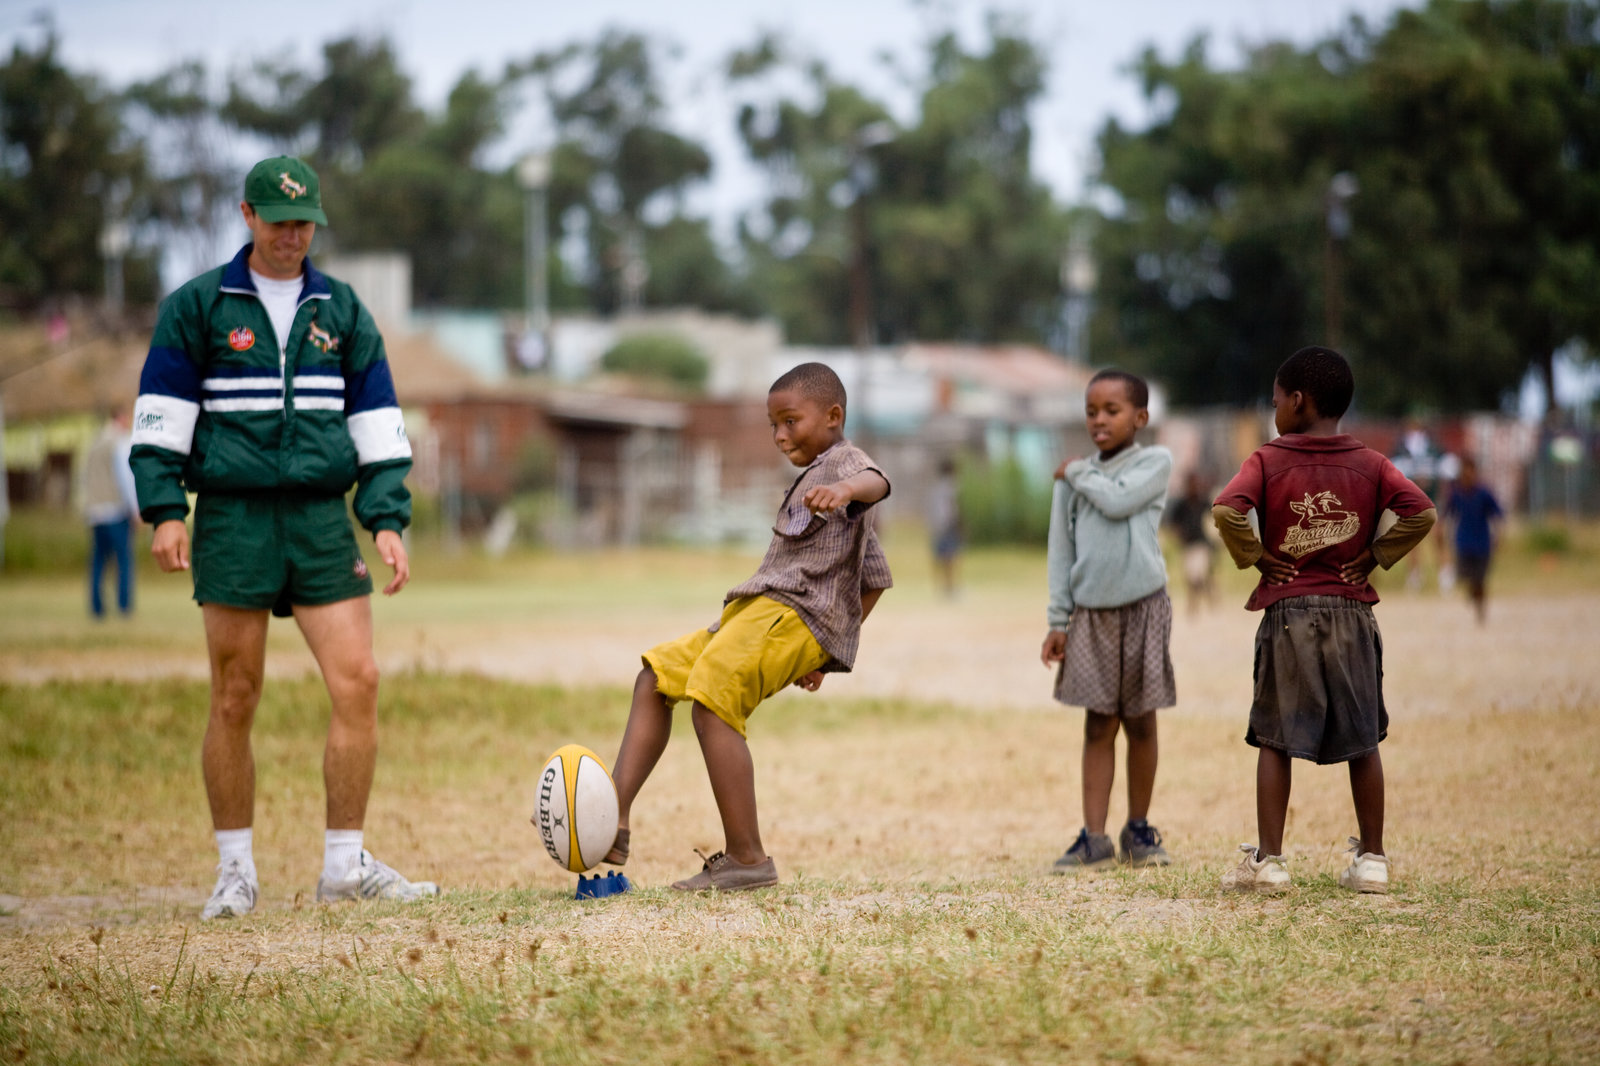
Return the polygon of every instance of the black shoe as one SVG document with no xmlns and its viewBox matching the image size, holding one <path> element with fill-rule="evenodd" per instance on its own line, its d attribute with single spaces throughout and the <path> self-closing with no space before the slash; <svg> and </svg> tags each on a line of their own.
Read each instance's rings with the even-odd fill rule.
<svg viewBox="0 0 1600 1066">
<path fill-rule="evenodd" d="M 1129 821 L 1123 828 L 1120 835 L 1120 862 L 1137 867 L 1152 866 L 1164 866 L 1170 864 L 1170 858 L 1162 846 L 1162 837 L 1158 830 L 1143 819 Z"/>
<path fill-rule="evenodd" d="M 1116 861 L 1116 847 L 1108 834 L 1091 834 L 1084 828 L 1066 852 L 1055 861 L 1052 868 L 1054 873 L 1063 874 L 1102 868 L 1114 865 Z"/>
</svg>

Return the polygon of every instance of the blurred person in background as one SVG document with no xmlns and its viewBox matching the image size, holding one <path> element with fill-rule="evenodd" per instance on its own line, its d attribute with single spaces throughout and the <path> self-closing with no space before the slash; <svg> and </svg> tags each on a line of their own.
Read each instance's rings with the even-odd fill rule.
<svg viewBox="0 0 1600 1066">
<path fill-rule="evenodd" d="M 1417 419 L 1410 419 L 1398 448 L 1390 458 L 1397 470 L 1425 493 L 1437 506 L 1442 502 L 1446 486 L 1456 478 L 1460 464 L 1456 456 L 1437 447 L 1425 425 Z M 1406 557 L 1406 587 L 1412 590 L 1422 589 L 1424 582 L 1425 556 L 1431 553 L 1441 588 L 1448 588 L 1453 579 L 1445 563 L 1443 546 L 1436 541 L 1432 547 L 1425 541 Z"/>
<path fill-rule="evenodd" d="M 83 471 L 84 517 L 91 530 L 91 554 L 89 568 L 89 605 L 92 616 L 98 620 L 106 616 L 102 588 L 107 560 L 114 560 L 117 572 L 117 607 L 123 617 L 131 615 L 133 608 L 132 528 L 138 514 L 134 477 L 130 464 L 131 438 L 129 413 L 126 406 L 119 404 L 111 409 L 104 426 L 87 453 Z"/>
<path fill-rule="evenodd" d="M 1190 470 L 1185 477 L 1185 489 L 1183 495 L 1171 501 L 1166 516 L 1166 522 L 1178 539 L 1183 573 L 1187 590 L 1187 612 L 1192 619 L 1203 605 L 1209 605 L 1213 597 L 1213 564 L 1215 548 L 1206 531 L 1211 522 L 1211 500 L 1198 470 Z"/>
<path fill-rule="evenodd" d="M 1444 510 L 1446 521 L 1452 526 L 1455 576 L 1465 585 L 1480 625 L 1486 621 L 1486 578 L 1492 554 L 1497 541 L 1498 525 L 1503 519 L 1503 512 L 1494 494 L 1480 482 L 1476 460 L 1468 456 L 1461 461 L 1459 476 L 1448 495 Z"/>
<path fill-rule="evenodd" d="M 926 516 L 934 561 L 936 580 L 940 590 L 947 599 L 957 596 L 957 562 L 963 546 L 964 534 L 959 502 L 957 467 L 953 458 L 945 457 L 939 463 L 936 479 L 930 489 L 927 502 Z"/>
</svg>

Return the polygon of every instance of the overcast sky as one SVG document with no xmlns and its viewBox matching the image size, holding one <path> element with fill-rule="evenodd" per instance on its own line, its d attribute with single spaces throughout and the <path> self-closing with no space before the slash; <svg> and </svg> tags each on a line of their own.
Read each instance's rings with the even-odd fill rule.
<svg viewBox="0 0 1600 1066">
<path fill-rule="evenodd" d="M 1286 38 L 1302 45 L 1339 27 L 1352 12 L 1382 23 L 1400 6 L 1417 6 L 1417 0 L 856 0 L 522 0 L 332 0 L 283 6 L 219 4 L 209 0 L 0 0 L 0 42 L 37 41 L 39 11 L 51 12 L 66 63 L 118 85 L 162 71 L 181 59 L 200 57 L 217 73 L 266 57 L 290 55 L 314 69 L 322 41 L 352 33 L 392 38 L 425 106 L 436 108 L 459 76 L 470 68 L 496 76 L 507 61 L 576 40 L 592 40 L 608 25 L 645 31 L 677 46 L 681 57 L 667 69 L 672 119 L 677 128 L 711 146 L 719 173 L 697 202 L 717 215 L 731 215 L 750 201 L 755 190 L 732 129 L 733 114 L 719 77 L 720 60 L 764 29 L 778 30 L 786 41 L 822 58 L 843 78 L 876 93 L 908 120 L 913 98 L 897 86 L 878 57 L 886 50 L 920 73 L 922 47 L 932 28 L 954 23 L 970 47 L 982 44 L 985 12 L 996 9 L 1023 14 L 1050 61 L 1048 94 L 1034 114 L 1036 172 L 1065 199 L 1077 199 L 1092 163 L 1092 137 L 1108 114 L 1138 124 L 1145 114 L 1137 87 L 1124 68 L 1147 44 L 1171 58 L 1198 32 L 1209 33 L 1216 62 L 1236 61 L 1239 44 Z M 536 142 L 542 133 L 529 113 L 517 124 L 510 141 Z M 508 142 L 508 158 L 524 148 Z"/>
</svg>

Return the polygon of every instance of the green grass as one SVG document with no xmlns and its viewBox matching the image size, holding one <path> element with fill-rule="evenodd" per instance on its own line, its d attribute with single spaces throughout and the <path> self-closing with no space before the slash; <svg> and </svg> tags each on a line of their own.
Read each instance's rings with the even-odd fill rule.
<svg viewBox="0 0 1600 1066">
<path fill-rule="evenodd" d="M 89 623 L 77 567 L 0 573 L 0 680 L 0 698 L 0 1062 L 83 1063 L 955 1063 L 1579 1063 L 1600 1061 L 1600 689 L 1586 604 L 1600 585 L 1600 525 L 1573 528 L 1556 556 L 1515 534 L 1492 579 L 1495 628 L 1473 632 L 1458 597 L 1404 594 L 1402 573 L 1380 574 L 1394 728 L 1384 748 L 1396 893 L 1353 898 L 1335 885 L 1352 819 L 1342 770 L 1297 766 L 1288 837 L 1296 888 L 1282 900 L 1225 898 L 1216 881 L 1253 830 L 1252 759 L 1235 703 L 1248 680 L 1247 575 L 1218 566 L 1221 611 L 1174 625 L 1183 704 L 1163 722 L 1156 814 L 1175 865 L 1069 881 L 1045 872 L 1077 824 L 1080 718 L 1051 711 L 1034 653 L 1045 566 L 1037 549 L 966 552 L 962 601 L 939 601 L 916 529 L 888 532 L 898 585 L 865 634 L 872 673 L 892 673 L 896 626 L 961 652 L 963 627 L 1015 627 L 1042 694 L 1035 709 L 994 710 L 954 685 L 947 700 L 850 699 L 844 678 L 817 697 L 789 693 L 760 710 L 751 735 L 766 842 L 785 880 L 779 888 L 730 898 L 684 898 L 665 889 L 721 838 L 692 731 L 683 723 L 634 810 L 633 894 L 580 904 L 528 825 L 536 770 L 554 747 L 577 740 L 610 759 L 624 723 L 634 638 L 706 613 L 755 563 L 735 552 L 443 554 L 423 545 L 405 595 L 375 602 L 380 653 L 423 666 L 384 673 L 379 772 L 366 827 L 375 852 L 412 875 L 440 879 L 447 894 L 426 904 L 320 908 L 310 902 L 321 853 L 321 751 L 328 701 L 291 623 L 271 627 L 268 680 L 256 723 L 258 912 L 242 922 L 198 923 L 214 857 L 198 763 L 207 705 L 202 630 L 185 578 L 143 573 L 135 622 Z M 415 647 L 492 645 L 501 656 L 566 627 L 581 635 L 626 631 L 611 686 L 565 688 L 429 670 Z"/>
<path fill-rule="evenodd" d="M 1 684 L 0 890 L 11 913 L 0 916 L 0 1061 L 233 1063 L 498 1062 L 602 1063 L 1587 1062 L 1600 1054 L 1600 807 L 1591 780 L 1600 734 L 1588 707 L 1419 721 L 1387 754 L 1400 882 L 1391 897 L 1353 897 L 1335 886 L 1336 852 L 1308 844 L 1293 861 L 1298 887 L 1285 899 L 1224 898 L 1216 888 L 1233 829 L 1204 811 L 1239 744 L 1210 720 L 1175 718 L 1163 727 L 1172 868 L 1064 879 L 1044 873 L 1059 833 L 1037 824 L 1067 787 L 1051 770 L 1073 731 L 1057 721 L 895 701 L 826 701 L 807 714 L 772 714 L 754 742 L 771 846 L 784 864 L 780 888 L 725 898 L 685 898 L 660 886 L 688 869 L 683 843 L 715 831 L 691 737 L 677 736 L 636 810 L 636 893 L 576 903 L 571 879 L 541 854 L 525 821 L 535 769 L 549 749 L 577 736 L 608 754 L 623 721 L 626 694 L 411 672 L 385 681 L 383 757 L 368 830 L 395 863 L 446 880 L 447 895 L 424 904 L 318 907 L 308 902 L 321 800 L 317 766 L 326 700 L 314 679 L 269 684 L 257 722 L 257 856 L 266 895 L 246 921 L 198 924 L 211 856 L 196 763 L 207 687 L 192 681 Z M 1325 843 L 1349 817 L 1338 773 L 1299 776 L 1291 837 Z"/>
<path fill-rule="evenodd" d="M 41 946 L 34 978 L 0 993 L 0 1051 L 38 1061 L 325 1062 L 351 1061 L 730 1062 L 1348 1062 L 1591 1061 L 1595 1051 L 1593 929 L 1574 931 L 1564 916 L 1593 897 L 1572 887 L 1531 896 L 1449 884 L 1417 894 L 1398 907 L 1371 907 L 1315 885 L 1289 904 L 1214 903 L 1157 923 L 1127 919 L 1149 897 L 1139 877 L 1122 876 L 1091 897 L 1070 885 L 1003 882 L 910 892 L 889 906 L 862 904 L 856 891 L 809 882 L 754 896 L 712 901 L 674 899 L 657 889 L 597 905 L 522 893 L 465 893 L 422 907 L 292 913 L 255 920 L 249 932 L 220 938 L 169 927 L 160 946 L 130 943 L 114 930 L 80 932 L 71 945 Z M 288 939 L 306 942 L 294 967 L 280 965 L 272 946 Z M 609 918 L 643 927 L 635 936 L 608 935 Z M 1455 927 L 1444 947 L 1434 927 L 1443 920 Z"/>
</svg>

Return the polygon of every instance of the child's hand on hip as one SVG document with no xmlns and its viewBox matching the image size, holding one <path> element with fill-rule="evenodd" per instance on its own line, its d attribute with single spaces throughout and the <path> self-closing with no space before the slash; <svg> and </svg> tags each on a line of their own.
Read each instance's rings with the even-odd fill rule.
<svg viewBox="0 0 1600 1066">
<path fill-rule="evenodd" d="M 1284 585 L 1293 581 L 1298 575 L 1298 570 L 1292 563 L 1264 551 L 1254 565 L 1264 576 L 1268 585 Z"/>
<path fill-rule="evenodd" d="M 1340 578 L 1351 585 L 1365 585 L 1370 574 L 1377 565 L 1377 561 L 1371 550 L 1367 547 L 1356 558 L 1347 563 L 1341 568 Z"/>
</svg>

